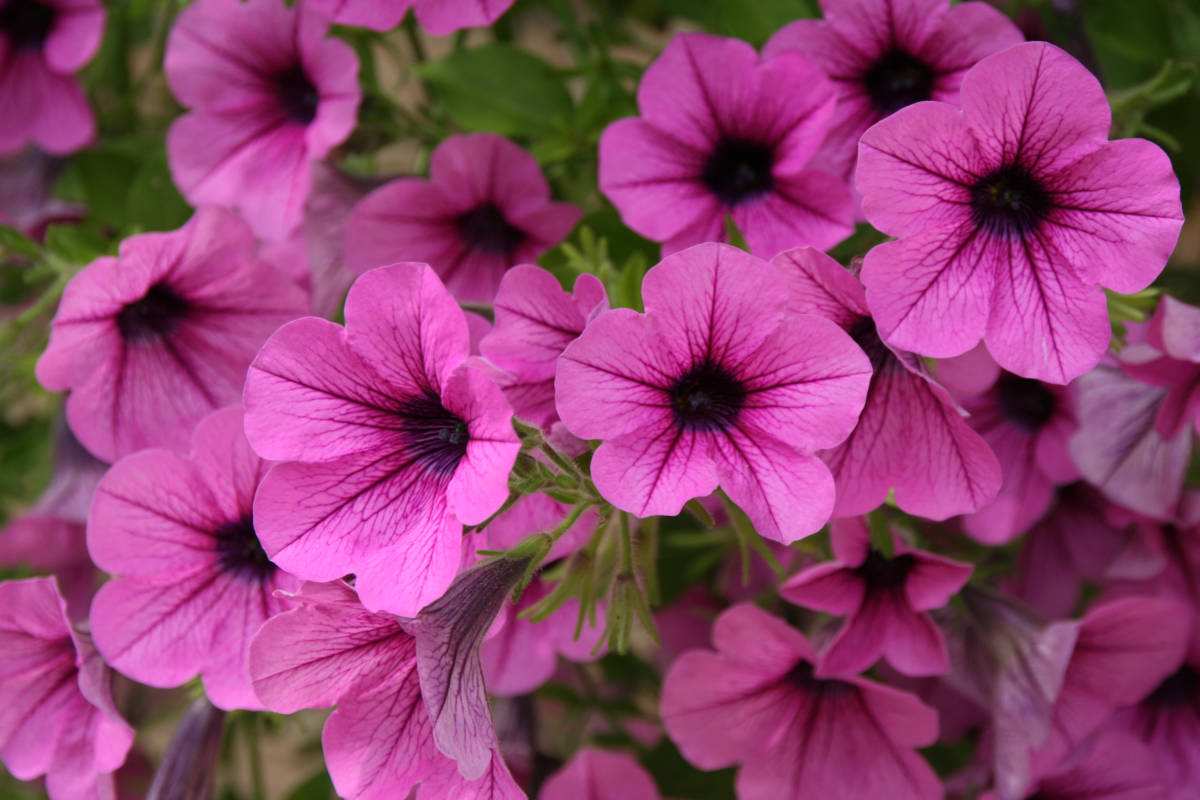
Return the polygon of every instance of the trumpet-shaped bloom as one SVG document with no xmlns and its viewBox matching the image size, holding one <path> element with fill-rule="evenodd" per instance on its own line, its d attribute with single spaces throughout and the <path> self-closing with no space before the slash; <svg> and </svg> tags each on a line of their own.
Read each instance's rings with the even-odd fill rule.
<svg viewBox="0 0 1200 800">
<path fill-rule="evenodd" d="M 797 53 L 786 53 L 761 63 L 752 46 L 738 40 L 691 33 L 678 35 L 647 70 L 638 89 L 639 117 L 619 120 L 608 127 L 600 140 L 599 186 L 620 212 L 626 224 L 646 237 L 662 243 L 664 255 L 705 241 L 725 241 L 726 215 L 731 215 L 754 253 L 767 259 L 786 249 L 806 245 L 826 249 L 852 233 L 853 199 L 843 179 L 811 168 L 809 162 L 826 133 L 836 100 L 834 88 L 817 67 Z"/>
<path fill-rule="evenodd" d="M 95 120 L 85 94 L 72 76 L 90 60 L 99 47 L 105 24 L 105 12 L 100 0 L 5 0 L 0 6 L 0 107 L 5 111 L 0 117 L 0 153 L 14 153 L 31 141 L 48 153 L 63 154 L 78 150 L 90 143 L 95 135 Z"/>
<path fill-rule="evenodd" d="M 1145 341 L 1125 347 L 1118 357 L 1122 367 L 1128 374 L 1148 384 L 1166 389 L 1167 393 L 1155 421 L 1155 430 L 1165 439 L 1173 439 L 1189 426 L 1200 432 L 1200 308 L 1183 303 L 1169 296 L 1164 296 L 1145 329 Z"/>
<path fill-rule="evenodd" d="M 564 767 L 547 778 L 537 800 L 662 800 L 652 777 L 631 755 L 587 747 L 577 752 Z"/>
<path fill-rule="evenodd" d="M 1124 293 L 1144 289 L 1161 271 L 1183 225 L 1178 185 L 1165 152 L 1141 138 L 1107 142 L 1112 113 L 1101 85 L 1081 64 L 1051 44 L 1035 42 L 1016 46 L 981 61 L 963 78 L 960 109 L 946 103 L 918 103 L 899 111 L 869 129 L 861 139 L 856 177 L 866 217 L 879 229 L 899 240 L 877 246 L 867 254 L 862 274 L 869 304 L 884 339 L 895 346 L 937 358 L 961 354 L 983 339 L 1000 366 L 1023 377 L 1063 384 L 1093 367 L 1107 348 L 1111 332 L 1102 286 Z"/>
<path fill-rule="evenodd" d="M 142 683 L 165 687 L 180 685 L 200 673 L 211 702 L 224 709 L 259 707 L 250 685 L 246 662 L 250 639 L 265 620 L 286 608 L 274 592 L 296 588 L 299 583 L 270 562 L 257 538 L 252 519 L 252 498 L 268 466 L 253 453 L 242 431 L 242 409 L 233 406 L 210 415 L 197 426 L 189 459 L 162 449 L 145 450 L 121 460 L 100 482 L 88 524 L 88 546 L 98 567 L 120 576 L 102 587 L 92 605 L 91 622 L 98 647 L 116 669 Z"/>
<path fill-rule="evenodd" d="M 108 462 L 145 447 L 163 446 L 186 450 L 193 428 L 205 414 L 239 400 L 246 368 L 268 335 L 283 323 L 305 312 L 305 294 L 274 268 L 253 258 L 254 242 L 250 229 L 230 211 L 205 207 L 177 232 L 138 234 L 123 241 L 117 257 L 101 257 L 75 275 L 66 288 L 52 327 L 49 344 L 37 364 L 37 377 L 43 386 L 53 391 L 71 390 L 66 406 L 67 421 L 79 441 L 96 456 Z"/>
<path fill-rule="evenodd" d="M 764 46 L 765 57 L 793 51 L 806 55 L 828 75 L 837 89 L 838 102 L 827 136 L 813 162 L 849 180 L 854 170 L 859 138 L 873 124 L 896 111 L 915 102 L 934 100 L 956 103 L 965 73 L 979 60 L 1024 41 L 1021 32 L 1002 12 L 983 2 L 960 3 L 951 8 L 947 0 L 821 0 L 825 20 L 798 20 L 779 30 Z"/>
<path fill-rule="evenodd" d="M 400 24 L 411 7 L 417 20 L 426 31 L 436 36 L 443 36 L 465 28 L 489 26 L 509 9 L 514 0 L 312 0 L 308 3 L 314 10 L 327 16 L 338 24 L 368 27 L 377 31 L 388 31 Z"/>
<path fill-rule="evenodd" d="M 490 133 L 452 136 L 438 145 L 431 158 L 430 179 L 404 178 L 389 183 L 367 195 L 353 210 L 345 228 L 345 263 L 356 273 L 399 261 L 421 261 L 430 264 L 456 299 L 490 304 L 506 270 L 518 264 L 532 261 L 565 238 L 582 214 L 577 207 L 551 201 L 550 187 L 533 157 L 508 140 Z"/>
<path fill-rule="evenodd" d="M 941 798 L 944 794 L 935 772 L 911 749 L 929 745 L 937 738 L 937 713 L 914 696 L 858 677 L 821 677 L 821 661 L 803 634 L 754 606 L 746 604 L 731 607 L 716 620 L 712 636 L 716 652 L 694 649 L 673 662 L 663 685 L 662 713 L 667 732 L 688 761 L 704 770 L 741 765 L 736 784 L 740 800 L 773 800 L 780 797 L 852 797 Z"/>
<path fill-rule="evenodd" d="M 278 330 L 260 351 L 245 380 L 246 432 L 261 457 L 281 461 L 265 478 L 255 501 L 254 522 L 269 557 L 283 568 L 304 579 L 329 581 L 354 572 L 358 591 L 367 607 L 412 616 L 447 588 L 459 567 L 463 524 L 481 523 L 502 505 L 508 494 L 507 479 L 520 445 L 511 426 L 511 410 L 499 390 L 482 372 L 464 365 L 468 357 L 468 326 L 461 310 L 426 264 L 400 264 L 372 271 L 356 280 L 345 302 L 345 328 L 317 318 L 300 319 Z"/>
<path fill-rule="evenodd" d="M 787 285 L 772 265 L 727 245 L 709 243 L 669 256 L 647 273 L 642 290 L 646 314 L 618 308 L 599 315 L 559 358 L 556 386 L 558 410 L 568 430 L 583 439 L 603 439 L 590 464 L 597 489 L 615 506 L 642 516 L 678 514 L 686 500 L 706 496 L 721 486 L 747 513 L 761 535 L 787 544 L 817 530 L 828 518 L 833 506 L 833 479 L 814 451 L 839 444 L 853 427 L 862 408 L 870 374 L 869 360 L 845 333 L 827 319 L 787 311 Z"/>
<path fill-rule="evenodd" d="M 135 734 L 116 709 L 111 696 L 111 674 L 86 633 L 71 627 L 64 603 L 51 577 L 0 583 L 0 717 L 0 759 L 14 776 L 24 781 L 45 774 L 49 796 L 55 800 L 86 800 L 113 795 L 111 773 L 123 764 Z"/>
<path fill-rule="evenodd" d="M 781 596 L 794 604 L 848 617 L 834 639 L 822 653 L 822 671 L 829 674 L 855 674 L 868 668 L 882 656 L 900 672 L 910 675 L 937 675 L 950 671 L 944 636 L 926 612 L 944 606 L 965 584 L 972 571 L 971 566 L 907 547 L 892 533 L 894 551 L 890 558 L 872 547 L 865 519 L 856 518 L 835 521 L 831 535 L 835 561 L 810 567 L 787 581 L 780 589 Z"/>
<path fill-rule="evenodd" d="M 329 24 L 301 3 L 291 9 L 281 0 L 199 0 L 180 13 L 167 42 L 164 67 L 171 90 L 189 112 L 175 121 L 167 134 L 168 159 L 174 181 L 189 203 L 236 207 L 261 238 L 276 240 L 286 237 L 298 222 L 311 184 L 310 161 L 322 159 L 354 130 L 361 93 L 357 82 L 358 60 L 350 46 L 327 35 Z"/>
<path fill-rule="evenodd" d="M 985 442 L 970 428 L 947 391 L 929 375 L 921 358 L 890 348 L 879 336 L 867 306 L 862 284 L 834 260 L 816 250 L 806 248 L 784 252 L 772 260 L 790 284 L 790 310 L 827 317 L 843 328 L 870 357 L 873 372 L 865 406 L 857 426 L 844 443 L 821 454 L 836 479 L 837 495 L 833 516 L 838 517 L 865 513 L 879 506 L 894 487 L 896 504 L 909 513 L 936 520 L 977 509 L 994 498 L 1001 484 L 1000 466 Z"/>
</svg>

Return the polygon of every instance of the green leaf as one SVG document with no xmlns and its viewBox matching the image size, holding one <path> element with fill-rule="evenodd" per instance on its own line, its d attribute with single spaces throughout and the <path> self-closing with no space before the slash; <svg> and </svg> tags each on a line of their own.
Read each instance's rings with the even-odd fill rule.
<svg viewBox="0 0 1200 800">
<path fill-rule="evenodd" d="M 327 772 L 323 769 L 316 773 L 293 789 L 286 796 L 286 800 L 330 800 L 335 796 L 333 786 Z"/>
<path fill-rule="evenodd" d="M 744 0 L 665 0 L 664 4 L 671 12 L 700 22 L 712 33 L 744 39 L 758 48 L 777 30 L 788 23 L 797 19 L 815 17 L 817 13 L 815 0 L 755 0 L 751 3 Z"/>
<path fill-rule="evenodd" d="M 4 225 L 0 225 L 0 254 L 13 253 L 36 258 L 40 255 L 40 249 L 38 245 L 15 229 Z"/>
</svg>

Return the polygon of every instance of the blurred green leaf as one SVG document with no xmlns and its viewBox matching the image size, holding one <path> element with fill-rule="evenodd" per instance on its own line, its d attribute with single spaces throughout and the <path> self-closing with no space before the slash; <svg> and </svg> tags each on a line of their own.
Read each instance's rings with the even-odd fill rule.
<svg viewBox="0 0 1200 800">
<path fill-rule="evenodd" d="M 816 0 L 756 0 L 749 2 L 742 0 L 664 0 L 664 5 L 673 13 L 698 21 L 709 31 L 719 35 L 736 37 L 747 41 L 756 47 L 760 47 L 777 30 L 791 21 L 817 16 Z"/>
<path fill-rule="evenodd" d="M 335 796 L 333 786 L 327 772 L 323 769 L 293 789 L 286 795 L 285 800 L 329 800 Z"/>
<path fill-rule="evenodd" d="M 4 225 L 0 225 L 0 256 L 7 254 L 18 254 L 33 257 L 39 256 L 41 251 L 38 245 L 15 229 Z"/>
<path fill-rule="evenodd" d="M 163 138 L 139 135 L 111 140 L 73 157 L 56 188 L 56 195 L 86 206 L 88 220 L 113 229 L 116 234 L 125 235 L 147 230 L 170 230 L 181 226 L 191 216 L 191 209 L 175 188 L 170 177 Z"/>
<path fill-rule="evenodd" d="M 734 786 L 735 770 L 731 768 L 712 772 L 700 771 L 687 762 L 668 738 L 664 736 L 657 746 L 640 760 L 654 777 L 662 796 L 687 800 L 735 800 Z"/>
</svg>

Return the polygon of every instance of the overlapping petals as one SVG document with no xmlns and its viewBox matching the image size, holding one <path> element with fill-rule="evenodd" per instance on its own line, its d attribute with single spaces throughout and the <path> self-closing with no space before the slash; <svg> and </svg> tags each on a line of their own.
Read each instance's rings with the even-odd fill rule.
<svg viewBox="0 0 1200 800">
<path fill-rule="evenodd" d="M 490 25 L 509 9 L 514 0 L 311 0 L 310 6 L 339 24 L 365 27 L 378 31 L 386 31 L 396 27 L 411 8 L 422 27 L 434 36 L 442 36 L 466 28 Z"/>
</svg>

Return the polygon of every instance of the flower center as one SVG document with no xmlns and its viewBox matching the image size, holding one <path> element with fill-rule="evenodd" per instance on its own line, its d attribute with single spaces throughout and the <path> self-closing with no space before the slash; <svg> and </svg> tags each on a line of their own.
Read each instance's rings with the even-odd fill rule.
<svg viewBox="0 0 1200 800">
<path fill-rule="evenodd" d="M 475 208 L 459 217 L 457 223 L 459 233 L 463 240 L 470 248 L 495 255 L 510 256 L 525 238 L 525 233 L 509 223 L 499 208 L 490 202 Z"/>
<path fill-rule="evenodd" d="M 468 426 L 460 417 L 446 409 L 435 395 L 431 394 L 409 399 L 400 404 L 399 412 L 403 419 L 401 426 L 407 446 L 415 461 L 425 467 L 428 472 L 441 476 L 451 476 L 465 455 L 470 438 Z"/>
<path fill-rule="evenodd" d="M 40 48 L 53 29 L 57 15 L 55 9 L 35 0 L 10 0 L 0 10 L 0 30 L 17 49 L 32 48 Z"/>
<path fill-rule="evenodd" d="M 813 665 L 807 661 L 800 661 L 786 675 L 785 679 L 792 687 L 814 694 L 839 694 L 852 690 L 852 686 L 844 681 L 833 679 L 824 679 L 816 677 Z"/>
<path fill-rule="evenodd" d="M 879 113 L 887 115 L 911 104 L 931 98 L 934 81 L 934 73 L 924 62 L 901 50 L 894 49 L 885 54 L 871 66 L 862 79 L 872 105 Z"/>
<path fill-rule="evenodd" d="M 873 373 L 879 373 L 884 366 L 890 365 L 893 360 L 892 353 L 884 344 L 878 334 L 876 326 L 871 317 L 862 316 L 848 330 L 849 335 L 868 357 L 871 363 Z"/>
<path fill-rule="evenodd" d="M 263 582 L 277 571 L 275 565 L 270 561 L 257 536 L 250 516 L 246 516 L 222 525 L 214 531 L 214 536 L 220 567 L 225 572 Z"/>
<path fill-rule="evenodd" d="M 771 190 L 774 181 L 772 173 L 774 154 L 772 147 L 753 141 L 737 138 L 722 138 L 717 144 L 704 166 L 701 176 L 704 183 L 726 206 L 735 206 L 745 201 L 754 199 Z"/>
<path fill-rule="evenodd" d="M 317 89 L 301 66 L 297 64 L 275 76 L 276 96 L 285 117 L 291 121 L 306 125 L 312 122 L 316 115 L 319 101 L 319 94 Z"/>
<path fill-rule="evenodd" d="M 724 431 L 734 423 L 745 401 L 746 393 L 740 381 L 721 365 L 705 360 L 694 365 L 673 384 L 668 391 L 676 423 L 685 431 Z"/>
<path fill-rule="evenodd" d="M 910 554 L 902 554 L 892 558 L 888 558 L 873 548 L 869 550 L 866 560 L 854 570 L 870 588 L 889 589 L 902 587 L 905 583 L 909 574 L 916 567 L 916 559 Z"/>
<path fill-rule="evenodd" d="M 1184 664 L 1176 672 L 1169 676 L 1149 695 L 1145 699 L 1142 703 L 1156 707 L 1174 707 L 1191 705 L 1200 699 L 1200 676 L 1195 669 L 1188 664 Z"/>
<path fill-rule="evenodd" d="M 160 282 L 151 286 L 143 297 L 127 305 L 117 314 L 116 321 L 121 336 L 127 341 L 141 341 L 159 339 L 173 331 L 184 319 L 190 308 L 188 301 L 178 294 L 168 285 Z"/>
<path fill-rule="evenodd" d="M 1020 428 L 1028 432 L 1036 432 L 1045 426 L 1054 415 L 1057 409 L 1057 398 L 1045 385 L 1036 380 L 1025 378 L 1008 373 L 1002 373 L 996 384 L 1000 407 L 1005 417 Z"/>
<path fill-rule="evenodd" d="M 991 172 L 972 187 L 970 203 L 973 220 L 977 227 L 994 235 L 1007 238 L 1021 237 L 1035 230 L 1051 209 L 1051 198 L 1039 180 L 1020 164 L 1010 164 Z"/>
</svg>

